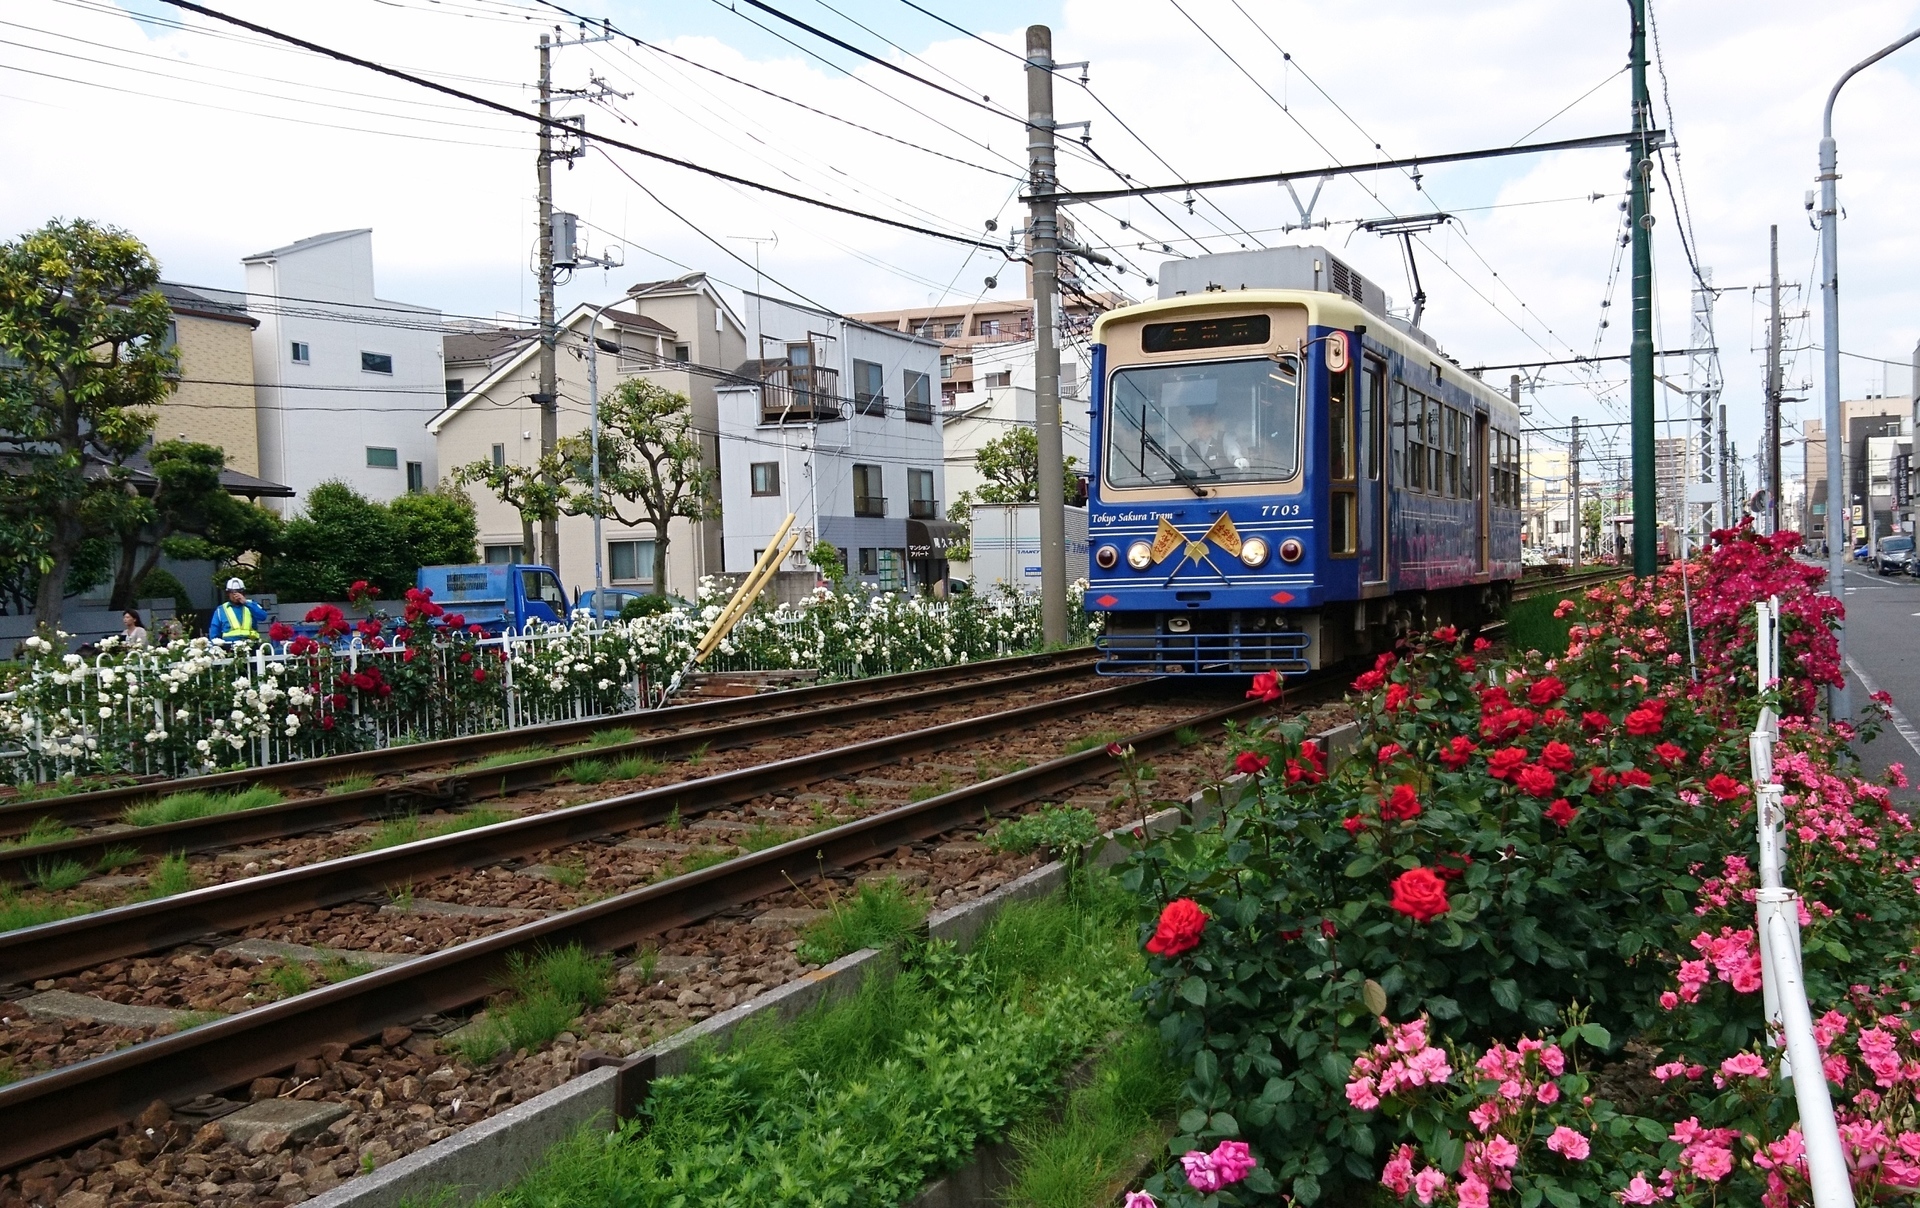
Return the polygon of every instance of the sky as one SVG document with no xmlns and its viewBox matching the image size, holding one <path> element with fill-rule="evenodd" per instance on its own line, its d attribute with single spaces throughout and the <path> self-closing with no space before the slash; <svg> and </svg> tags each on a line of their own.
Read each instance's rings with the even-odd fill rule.
<svg viewBox="0 0 1920 1208">
<path fill-rule="evenodd" d="M 597 148 L 554 170 L 556 205 L 580 215 L 586 250 L 622 264 L 577 271 L 560 302 L 614 299 L 630 284 L 704 269 L 731 290 L 761 286 L 844 313 L 1024 293 L 1023 268 L 993 249 L 1021 226 L 1025 26 L 1050 26 L 1056 61 L 1090 64 L 1057 72 L 1056 107 L 1062 133 L 1061 179 L 1068 189 L 1179 182 L 1616 133 L 1630 128 L 1627 9 L 1615 0 L 1279 3 L 1274 0 L 764 0 L 394 0 L 209 0 L 208 7 L 526 111 L 533 104 L 539 34 L 555 35 L 554 85 L 579 92 L 556 111 L 584 115 L 589 131 L 821 201 L 945 233 L 945 240 L 786 200 L 624 150 Z M 146 242 L 172 281 L 237 288 L 242 257 L 324 231 L 371 226 L 380 295 L 485 320 L 533 311 L 534 135 L 531 123 L 149 0 L 8 0 L 0 20 L 0 239 L 61 216 L 122 226 Z M 1081 236 L 1117 262 L 1095 285 L 1141 298 L 1168 257 L 1301 242 L 1325 245 L 1408 307 L 1412 292 L 1402 246 L 1357 224 L 1393 215 L 1452 214 L 1414 244 L 1428 331 L 1468 367 L 1623 354 L 1629 341 L 1629 261 L 1622 246 L 1625 150 L 1610 147 L 1327 179 L 1303 233 L 1295 198 L 1272 184 L 1072 208 Z M 1750 453 L 1761 423 L 1769 226 L 1778 225 L 1788 361 L 1788 429 L 1820 413 L 1816 239 L 1807 215 L 1825 94 L 1847 67 L 1920 24 L 1916 0 L 1831 0 L 1817 18 L 1788 0 L 1655 2 L 1654 117 L 1673 137 L 1653 194 L 1657 348 L 1690 348 L 1695 263 L 1716 287 L 1712 324 L 1734 441 Z M 1843 394 L 1907 394 L 1920 322 L 1919 245 L 1903 183 L 1920 175 L 1920 43 L 1855 76 L 1838 103 Z M 1578 414 L 1604 467 L 1625 451 L 1624 361 L 1528 371 L 1526 400 L 1544 441 Z M 1661 415 L 1685 417 L 1689 359 L 1662 360 Z M 614 39 L 588 42 L 564 10 L 613 25 Z"/>
</svg>

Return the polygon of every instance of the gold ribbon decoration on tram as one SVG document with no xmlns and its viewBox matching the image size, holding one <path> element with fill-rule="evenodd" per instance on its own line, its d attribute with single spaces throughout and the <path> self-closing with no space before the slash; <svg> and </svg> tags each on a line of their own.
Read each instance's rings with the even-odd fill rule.
<svg viewBox="0 0 1920 1208">
<path fill-rule="evenodd" d="M 1162 562 L 1175 551 L 1186 544 L 1186 540 L 1177 528 L 1164 516 L 1159 519 L 1155 537 L 1151 547 L 1151 560 L 1156 565 Z"/>
</svg>

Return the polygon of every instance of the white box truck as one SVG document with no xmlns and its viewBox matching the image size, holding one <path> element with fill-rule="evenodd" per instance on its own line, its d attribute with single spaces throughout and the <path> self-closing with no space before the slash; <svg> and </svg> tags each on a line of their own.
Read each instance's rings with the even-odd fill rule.
<svg viewBox="0 0 1920 1208">
<path fill-rule="evenodd" d="M 973 584 L 975 591 L 991 591 L 996 584 L 1006 584 L 1023 591 L 1038 593 L 1041 588 L 1041 569 L 1038 503 L 1016 504 L 973 504 L 970 511 Z M 1088 512 L 1084 507 L 1066 506 L 1066 577 L 1069 583 L 1089 576 Z"/>
</svg>

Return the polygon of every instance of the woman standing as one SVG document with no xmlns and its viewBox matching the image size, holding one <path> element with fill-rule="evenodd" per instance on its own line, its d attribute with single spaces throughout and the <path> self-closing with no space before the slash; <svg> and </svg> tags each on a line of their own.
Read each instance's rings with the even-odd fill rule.
<svg viewBox="0 0 1920 1208">
<path fill-rule="evenodd" d="M 120 636 L 123 647 L 145 647 L 149 641 L 147 631 L 143 625 L 140 613 L 135 608 L 123 611 L 123 630 Z"/>
</svg>

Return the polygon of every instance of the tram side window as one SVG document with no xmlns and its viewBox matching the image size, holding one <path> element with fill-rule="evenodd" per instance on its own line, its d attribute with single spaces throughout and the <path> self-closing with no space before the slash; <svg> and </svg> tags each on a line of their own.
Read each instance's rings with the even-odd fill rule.
<svg viewBox="0 0 1920 1208">
<path fill-rule="evenodd" d="M 1350 374 L 1340 373 L 1330 377 L 1329 442 L 1329 472 L 1332 479 L 1338 481 L 1351 481 L 1354 477 L 1353 456 L 1352 411 L 1349 386 Z"/>
<path fill-rule="evenodd" d="M 1407 486 L 1406 469 L 1407 417 L 1407 390 L 1403 383 L 1395 382 L 1393 386 L 1390 421 L 1390 470 L 1391 482 L 1396 486 Z"/>
<path fill-rule="evenodd" d="M 1473 499 L 1478 495 L 1478 483 L 1475 477 L 1476 439 L 1475 417 L 1470 413 L 1463 412 L 1460 418 L 1461 425 L 1460 438 L 1460 478 L 1462 498 Z"/>
<path fill-rule="evenodd" d="M 1462 416 L 1459 410 L 1449 407 L 1446 413 L 1446 434 L 1447 492 L 1450 497 L 1458 498 L 1462 497 L 1460 473 L 1460 455 L 1462 423 Z"/>
<path fill-rule="evenodd" d="M 1365 420 L 1361 438 L 1364 443 L 1364 455 L 1367 480 L 1378 481 L 1381 475 L 1380 454 L 1380 435 L 1385 409 L 1383 365 L 1369 359 L 1364 366 L 1362 404 L 1365 409 Z"/>
<path fill-rule="evenodd" d="M 1408 414 L 1407 487 L 1412 490 L 1425 490 L 1427 478 L 1427 458 L 1424 415 L 1426 400 L 1420 392 L 1409 390 L 1408 395 Z"/>
<path fill-rule="evenodd" d="M 1444 454 L 1441 427 L 1443 405 L 1437 398 L 1429 398 L 1426 405 L 1427 425 L 1427 442 L 1431 456 L 1431 465 L 1428 483 L 1429 490 L 1436 495 L 1444 493 Z"/>
</svg>

